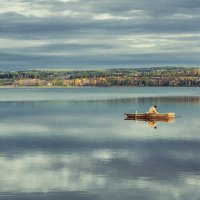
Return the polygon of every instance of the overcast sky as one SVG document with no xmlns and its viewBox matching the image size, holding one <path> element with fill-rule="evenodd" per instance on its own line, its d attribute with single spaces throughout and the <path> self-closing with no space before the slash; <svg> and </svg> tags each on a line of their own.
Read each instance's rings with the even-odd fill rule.
<svg viewBox="0 0 200 200">
<path fill-rule="evenodd" d="M 193 65 L 198 66 L 200 61 L 200 1 L 196 0 L 8 0 L 10 1 L 0 0 L 0 70 L 13 70 L 39 68 L 47 67 L 52 68 L 67 68 L 112 67 L 162 65 Z"/>
</svg>

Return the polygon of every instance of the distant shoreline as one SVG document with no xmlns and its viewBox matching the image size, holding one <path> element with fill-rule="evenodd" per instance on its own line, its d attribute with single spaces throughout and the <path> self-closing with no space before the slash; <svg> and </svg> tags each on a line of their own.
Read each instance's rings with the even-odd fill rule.
<svg viewBox="0 0 200 200">
<path fill-rule="evenodd" d="M 58 71 L 38 70 L 18 71 L 4 72 L 0 71 L 0 88 L 23 88 L 32 87 L 41 88 L 65 88 L 88 87 L 116 87 L 120 86 L 133 87 L 200 87 L 200 68 L 188 67 L 189 68 L 184 67 L 180 68 L 174 67 L 161 67 L 159 68 L 127 68 L 100 70 L 86 70 Z"/>
<path fill-rule="evenodd" d="M 152 88 L 154 87 L 157 88 L 185 88 L 183 87 L 188 88 L 196 88 L 200 87 L 200 86 L 0 86 L 0 89 L 21 89 L 30 88 L 31 90 L 31 88 L 35 89 L 33 88 L 49 89 L 54 89 L 58 88 L 57 89 L 61 88 L 65 89 L 66 87 L 66 89 L 75 88 L 116 88 L 114 87 L 123 88 L 146 88 L 144 87 L 149 88 L 147 87 Z"/>
</svg>

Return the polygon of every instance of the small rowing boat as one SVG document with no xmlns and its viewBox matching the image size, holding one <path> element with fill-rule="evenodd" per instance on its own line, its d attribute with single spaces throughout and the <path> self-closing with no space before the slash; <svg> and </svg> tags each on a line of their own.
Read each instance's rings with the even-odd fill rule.
<svg viewBox="0 0 200 200">
<path fill-rule="evenodd" d="M 165 120 L 163 121 L 167 120 L 167 121 L 171 119 L 174 119 L 175 115 L 175 113 L 152 113 L 154 114 L 150 113 L 130 113 L 132 114 L 125 113 L 125 114 L 127 118 L 127 119 L 142 120 L 151 121 L 158 120 L 162 120 L 160 121 Z"/>
</svg>

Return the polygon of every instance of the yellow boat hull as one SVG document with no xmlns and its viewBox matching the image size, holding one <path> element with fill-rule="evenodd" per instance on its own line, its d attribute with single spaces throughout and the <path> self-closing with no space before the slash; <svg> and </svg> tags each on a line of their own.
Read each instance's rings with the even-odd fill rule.
<svg viewBox="0 0 200 200">
<path fill-rule="evenodd" d="M 175 113 L 160 113 L 156 114 L 144 113 L 125 113 L 125 114 L 127 118 L 128 119 L 141 120 L 152 121 L 156 120 L 157 121 L 171 121 L 169 120 L 174 119 L 175 115 Z"/>
</svg>

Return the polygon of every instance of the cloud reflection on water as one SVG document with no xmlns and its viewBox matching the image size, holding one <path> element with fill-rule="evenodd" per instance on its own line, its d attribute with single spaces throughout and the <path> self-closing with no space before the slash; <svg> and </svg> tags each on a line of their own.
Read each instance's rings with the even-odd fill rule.
<svg viewBox="0 0 200 200">
<path fill-rule="evenodd" d="M 24 152 L 18 155 L 13 155 L 9 157 L 4 156 L 0 158 L 1 170 L 0 176 L 1 180 L 0 188 L 2 193 L 26 193 L 59 191 L 60 192 L 68 191 L 75 192 L 87 191 L 89 193 L 94 193 L 100 190 L 109 191 L 104 194 L 109 194 L 109 192 L 117 190 L 117 192 L 124 190 L 129 191 L 131 196 L 133 191 L 144 190 L 155 194 L 162 193 L 164 198 L 168 196 L 167 192 L 170 191 L 172 197 L 175 198 L 176 194 L 181 195 L 187 190 L 189 192 L 193 191 L 200 186 L 198 179 L 200 174 L 200 162 L 195 156 L 184 158 L 178 155 L 189 152 L 193 155 L 198 155 L 200 148 L 199 142 L 193 143 L 186 141 L 181 143 L 172 141 L 167 143 L 162 143 L 161 141 L 147 142 L 136 142 L 128 148 L 120 148 L 114 147 L 106 148 L 98 148 L 94 147 L 89 149 L 75 148 L 72 152 L 66 148 L 58 153 L 48 152 L 36 152 L 31 154 Z"/>
<path fill-rule="evenodd" d="M 200 185 L 200 158 L 199 153 L 200 149 L 199 122 L 199 97 L 154 97 L 149 98 L 124 99 L 97 101 L 67 102 L 1 102 L 0 125 L 0 194 L 17 194 L 9 197 L 4 196 L 3 199 L 16 199 L 20 197 L 27 199 L 51 199 L 50 194 L 56 199 L 72 198 L 79 199 L 124 199 L 131 199 L 135 198 L 140 199 L 163 199 L 188 199 L 192 193 L 194 199 L 198 199 L 199 195 L 198 189 Z M 155 101 L 159 105 L 159 109 L 165 112 L 170 109 L 183 116 L 172 124 L 160 123 L 157 130 L 149 129 L 148 124 L 124 120 L 123 112 L 139 109 L 144 110 Z M 46 196 L 38 197 L 37 193 L 46 194 Z"/>
</svg>

